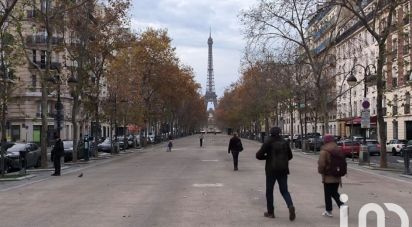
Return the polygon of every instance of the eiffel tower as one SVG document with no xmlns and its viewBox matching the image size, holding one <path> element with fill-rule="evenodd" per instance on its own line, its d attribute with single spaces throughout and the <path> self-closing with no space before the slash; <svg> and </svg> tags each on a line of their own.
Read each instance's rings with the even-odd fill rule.
<svg viewBox="0 0 412 227">
<path fill-rule="evenodd" d="M 213 65 L 213 53 L 212 48 L 213 44 L 213 40 L 211 36 L 211 29 L 210 31 L 210 35 L 208 39 L 208 63 L 207 82 L 207 86 L 206 90 L 205 99 L 206 109 L 210 102 L 213 102 L 214 108 L 214 110 L 217 106 L 217 96 L 215 90 L 214 76 Z"/>
</svg>

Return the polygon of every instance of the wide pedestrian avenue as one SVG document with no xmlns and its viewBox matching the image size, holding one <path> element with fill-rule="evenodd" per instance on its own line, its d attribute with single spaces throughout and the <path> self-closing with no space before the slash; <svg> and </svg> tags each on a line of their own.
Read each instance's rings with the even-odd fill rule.
<svg viewBox="0 0 412 227">
<path fill-rule="evenodd" d="M 276 185 L 275 190 L 275 219 L 269 219 L 262 216 L 266 208 L 264 162 L 255 159 L 255 154 L 261 143 L 243 139 L 244 150 L 239 156 L 239 171 L 233 171 L 232 157 L 227 153 L 227 147 L 230 137 L 222 134 L 205 136 L 204 146 L 200 148 L 198 135 L 181 138 L 174 141 L 172 152 L 166 152 L 166 143 L 151 146 L 114 158 L 76 168 L 63 169 L 60 178 L 42 175 L 18 183 L 0 182 L 0 200 L 1 226 L 35 226 L 84 227 L 97 226 L 101 227 L 124 226 L 283 226 L 327 227 L 339 226 L 339 211 L 334 203 L 334 218 L 328 218 L 321 215 L 324 210 L 323 187 L 320 176 L 317 172 L 317 155 L 303 153 L 299 150 L 293 150 L 294 157 L 290 163 L 289 190 L 295 205 L 297 218 L 293 223 L 288 220 L 288 211 Z M 358 213 L 361 207 L 368 203 L 376 203 L 383 207 L 386 213 L 386 226 L 401 226 L 398 215 L 385 209 L 383 203 L 394 203 L 404 208 L 412 219 L 412 180 L 400 177 L 398 173 L 380 172 L 349 164 L 348 175 L 343 178 L 343 187 L 338 190 L 349 195 L 349 226 L 358 226 Z M 371 214 L 368 217 L 368 226 L 376 226 L 376 216 Z"/>
</svg>

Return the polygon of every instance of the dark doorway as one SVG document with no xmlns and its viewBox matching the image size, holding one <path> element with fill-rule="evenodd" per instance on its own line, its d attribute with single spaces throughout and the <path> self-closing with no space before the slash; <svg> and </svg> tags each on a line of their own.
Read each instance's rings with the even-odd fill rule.
<svg viewBox="0 0 412 227">
<path fill-rule="evenodd" d="M 412 121 L 405 121 L 405 125 L 406 139 L 408 140 L 412 140 Z"/>
</svg>

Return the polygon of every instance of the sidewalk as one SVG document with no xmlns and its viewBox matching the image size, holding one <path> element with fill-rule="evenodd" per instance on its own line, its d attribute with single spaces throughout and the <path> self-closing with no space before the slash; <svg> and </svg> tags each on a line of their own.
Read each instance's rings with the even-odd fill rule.
<svg viewBox="0 0 412 227">
<path fill-rule="evenodd" d="M 54 170 L 52 162 L 48 162 L 48 168 L 44 169 L 26 169 L 26 175 L 20 175 L 19 171 L 5 174 L 5 178 L 0 178 L 0 191 L 7 191 L 12 189 L 17 188 L 34 183 L 43 181 L 47 179 L 52 178 L 51 174 Z M 90 168 L 94 167 L 98 165 L 102 165 L 125 157 L 130 154 L 143 152 L 148 149 L 148 147 L 144 148 L 129 149 L 125 151 L 121 150 L 118 154 L 103 153 L 99 153 L 98 157 L 93 157 L 88 161 L 80 160 L 75 163 L 71 162 L 62 163 L 61 174 L 64 175 L 76 172 L 80 172 L 84 169 Z"/>
</svg>

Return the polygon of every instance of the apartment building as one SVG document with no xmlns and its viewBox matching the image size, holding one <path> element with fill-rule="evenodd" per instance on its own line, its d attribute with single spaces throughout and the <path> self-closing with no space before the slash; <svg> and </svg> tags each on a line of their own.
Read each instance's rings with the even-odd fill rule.
<svg viewBox="0 0 412 227">
<path fill-rule="evenodd" d="M 313 33 L 315 38 L 319 37 L 315 43 L 315 51 L 320 52 L 327 48 L 327 43 L 320 38 L 322 34 L 326 34 L 332 23 L 330 17 L 339 20 L 335 28 L 338 32 L 334 40 L 334 46 L 327 52 L 336 56 L 335 69 L 329 73 L 336 77 L 336 104 L 333 111 L 337 111 L 334 120 L 337 124 L 330 125 L 329 132 L 343 137 L 349 137 L 352 130 L 352 135 L 361 135 L 361 105 L 364 99 L 364 75 L 366 67 L 373 75 L 376 70 L 378 48 L 375 40 L 356 18 L 344 9 L 334 8 L 324 8 L 316 13 L 310 21 L 308 31 Z M 393 24 L 390 35 L 387 41 L 387 54 L 384 69 L 384 75 L 386 82 L 386 87 L 383 102 L 385 117 L 385 126 L 388 139 L 412 139 L 412 116 L 410 108 L 412 72 L 410 64 L 412 60 L 411 47 L 412 38 L 411 34 L 412 26 L 410 22 L 411 16 L 410 12 L 412 0 L 399 7 L 393 17 Z M 373 78 L 367 78 L 366 99 L 371 103 L 370 110 L 370 119 L 371 125 L 367 132 L 367 138 L 378 138 L 377 127 L 377 116 L 376 104 L 377 90 Z M 322 133 L 321 125 L 313 126 L 313 115 L 301 123 L 296 110 L 292 117 L 286 114 L 282 115 L 285 120 L 285 131 L 290 133 L 290 125 L 293 120 L 294 133 L 301 134 L 300 125 L 307 123 L 307 132 L 317 131 Z M 348 86 L 347 79 L 352 73 L 360 83 L 353 87 Z M 378 22 L 381 28 L 388 18 L 379 18 Z M 363 2 L 363 7 L 370 7 L 373 0 Z"/>
<path fill-rule="evenodd" d="M 45 24 L 40 17 L 45 11 L 47 7 L 52 8 L 52 2 L 44 0 L 42 0 L 30 6 L 26 5 L 18 5 L 18 12 L 23 12 L 24 16 L 22 23 L 22 31 L 27 58 L 23 57 L 23 64 L 16 69 L 15 75 L 18 79 L 12 95 L 12 99 L 8 102 L 7 127 L 7 138 L 11 141 L 29 141 L 40 143 L 41 131 L 42 124 L 41 119 L 42 108 L 41 105 L 41 93 L 42 73 L 46 70 L 47 48 L 47 40 L 48 34 L 45 28 Z M 52 136 L 56 129 L 56 107 L 58 88 L 60 86 L 61 101 L 63 105 L 63 113 L 64 117 L 61 126 L 61 138 L 69 140 L 73 139 L 73 126 L 71 122 L 73 97 L 71 95 L 71 88 L 67 81 L 72 76 L 70 72 L 70 67 L 76 67 L 76 62 L 69 61 L 67 49 L 64 46 L 64 42 L 71 38 L 67 27 L 61 26 L 56 26 L 51 37 L 50 36 L 52 49 L 50 61 L 50 77 L 60 78 L 59 86 L 55 83 L 47 82 L 48 97 L 47 110 L 47 116 L 48 128 L 47 137 L 49 142 L 52 141 Z M 81 110 L 82 117 L 78 118 L 79 128 L 79 132 L 83 135 L 90 134 L 91 130 L 91 119 Z M 108 133 L 108 128 L 105 124 L 101 130 Z M 58 20 L 66 20 L 63 16 L 53 19 Z"/>
</svg>

